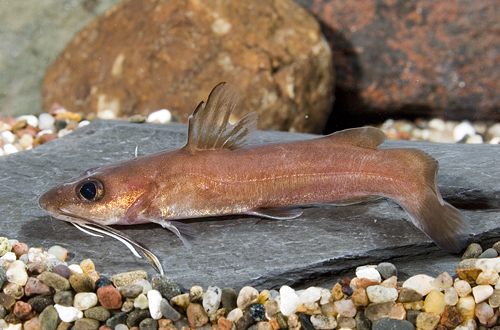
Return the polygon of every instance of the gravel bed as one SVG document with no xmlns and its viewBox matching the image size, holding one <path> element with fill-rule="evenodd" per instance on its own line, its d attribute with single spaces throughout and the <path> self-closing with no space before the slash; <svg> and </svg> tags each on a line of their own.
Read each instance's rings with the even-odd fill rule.
<svg viewBox="0 0 500 330">
<path fill-rule="evenodd" d="M 68 250 L 57 245 L 47 249 L 30 247 L 25 243 L 0 236 L 0 329 L 53 330 L 73 329 L 80 330 L 134 329 L 147 330 L 203 329 L 208 330 L 261 330 L 380 329 L 498 329 L 500 325 L 498 308 L 500 304 L 500 241 L 484 251 L 479 244 L 472 243 L 465 252 L 454 276 L 444 272 L 435 278 L 424 274 L 416 274 L 403 282 L 398 281 L 396 266 L 387 262 L 359 267 L 353 273 L 352 278 L 342 278 L 331 288 L 312 287 L 297 291 L 287 286 L 261 291 L 249 286 L 238 288 L 206 286 L 210 283 L 185 289 L 166 276 L 156 275 L 149 279 L 144 270 L 116 274 L 108 278 L 99 274 L 91 260 L 67 260 Z"/>
</svg>

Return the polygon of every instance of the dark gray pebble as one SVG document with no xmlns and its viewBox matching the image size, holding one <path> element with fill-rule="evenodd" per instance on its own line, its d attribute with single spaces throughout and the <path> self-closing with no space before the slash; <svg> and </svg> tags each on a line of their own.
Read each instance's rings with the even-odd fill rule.
<svg viewBox="0 0 500 330">
<path fill-rule="evenodd" d="M 99 321 L 104 322 L 111 317 L 111 314 L 109 310 L 101 306 L 95 306 L 84 311 L 84 316 L 87 318 L 94 319 Z"/>
<path fill-rule="evenodd" d="M 7 277 L 4 269 L 2 268 L 4 267 L 0 267 L 0 287 L 1 289 L 6 282 L 7 280 Z"/>
<path fill-rule="evenodd" d="M 98 330 L 99 326 L 99 321 L 94 319 L 86 318 L 82 318 L 75 321 L 73 329 L 76 330 Z"/>
<path fill-rule="evenodd" d="M 278 312 L 277 314 L 276 312 L 275 318 L 278 323 L 280 327 L 280 329 L 287 329 L 288 327 L 288 325 L 286 317 L 280 312 Z"/>
<path fill-rule="evenodd" d="M 119 291 L 124 298 L 135 298 L 141 294 L 143 290 L 143 287 L 140 285 L 131 285 L 127 286 L 121 287 L 120 286 Z"/>
<path fill-rule="evenodd" d="M 356 315 L 355 317 L 356 323 L 356 329 L 359 330 L 370 330 L 371 328 L 371 322 L 366 316 L 363 310 L 359 310 Z"/>
<path fill-rule="evenodd" d="M 303 330 L 315 330 L 310 320 L 310 316 L 307 315 L 303 313 L 300 313 L 299 316 L 299 321 L 301 322 Z"/>
<path fill-rule="evenodd" d="M 0 319 L 2 319 L 6 316 L 7 312 L 7 311 L 3 305 L 0 305 Z"/>
<path fill-rule="evenodd" d="M 117 324 L 125 324 L 127 319 L 127 313 L 125 312 L 121 312 L 111 317 L 107 320 L 106 321 L 106 325 L 112 329 L 114 330 Z"/>
<path fill-rule="evenodd" d="M 54 303 L 53 298 L 50 296 L 36 296 L 34 297 L 29 299 L 28 302 L 33 308 L 35 310 L 38 312 L 41 312 L 45 310 L 47 306 L 55 304 Z"/>
<path fill-rule="evenodd" d="M 265 314 L 266 312 L 264 304 L 258 303 L 251 306 L 250 306 L 249 310 L 252 317 L 255 322 L 259 322 L 265 319 Z"/>
<path fill-rule="evenodd" d="M 126 321 L 127 326 L 129 327 L 138 326 L 140 322 L 146 318 L 151 317 L 149 311 L 150 310 L 146 310 L 136 309 L 134 310 L 128 314 Z"/>
<path fill-rule="evenodd" d="M 140 330 L 158 330 L 159 326 L 157 321 L 151 318 L 146 318 L 140 322 L 139 327 Z"/>
<path fill-rule="evenodd" d="M 410 322 L 406 320 L 402 320 L 387 318 L 382 318 L 375 321 L 372 326 L 372 330 L 415 330 L 415 326 Z"/>
<path fill-rule="evenodd" d="M 157 274 L 152 277 L 151 283 L 153 289 L 159 291 L 163 297 L 170 301 L 174 297 L 181 294 L 179 286 L 171 279 L 167 277 Z"/>
<path fill-rule="evenodd" d="M 58 314 L 54 306 L 50 305 L 43 310 L 39 316 L 39 323 L 41 330 L 56 330 L 59 321 Z"/>
<path fill-rule="evenodd" d="M 224 287 L 221 292 L 221 307 L 226 309 L 227 311 L 231 311 L 237 307 L 237 294 L 235 290 L 233 288 L 229 287 Z"/>
<path fill-rule="evenodd" d="M 160 310 L 162 314 L 163 318 L 170 319 L 175 322 L 179 320 L 182 316 L 177 310 L 170 305 L 166 299 L 162 299 L 160 305 Z"/>
<path fill-rule="evenodd" d="M 407 310 L 406 315 L 406 317 L 407 321 L 408 321 L 414 325 L 416 325 L 416 320 L 418 316 L 421 312 L 416 310 Z"/>
<path fill-rule="evenodd" d="M 56 265 L 51 271 L 67 279 L 69 279 L 71 275 L 71 271 L 68 266 L 61 264 L 60 265 Z"/>
<path fill-rule="evenodd" d="M 383 280 L 387 279 L 393 276 L 397 276 L 397 269 L 395 265 L 391 263 L 387 262 L 381 262 L 376 268 L 376 269 L 380 274 Z"/>
<path fill-rule="evenodd" d="M 491 248 L 489 248 L 485 250 L 478 258 L 496 258 L 498 257 L 498 253 L 495 249 Z"/>
<path fill-rule="evenodd" d="M 58 131 L 65 128 L 66 127 L 68 122 L 67 121 L 66 119 L 59 119 L 57 120 L 56 120 L 54 124 L 56 128 L 57 132 Z"/>
<path fill-rule="evenodd" d="M 239 318 L 235 323 L 236 329 L 239 330 L 244 330 L 248 329 L 251 325 L 255 324 L 255 322 L 250 314 L 246 312 L 246 313 L 243 314 L 243 317 Z"/>
<path fill-rule="evenodd" d="M 99 288 L 111 285 L 113 285 L 113 284 L 109 278 L 102 276 L 95 282 L 95 290 L 99 289 Z"/>
<path fill-rule="evenodd" d="M 73 304 L 75 293 L 72 291 L 59 291 L 55 293 L 54 298 L 54 302 L 57 304 L 70 307 L 71 306 L 73 306 Z"/>
<path fill-rule="evenodd" d="M 462 256 L 462 260 L 466 259 L 477 258 L 480 256 L 483 251 L 480 245 L 476 243 L 471 243 L 466 250 Z"/>
</svg>

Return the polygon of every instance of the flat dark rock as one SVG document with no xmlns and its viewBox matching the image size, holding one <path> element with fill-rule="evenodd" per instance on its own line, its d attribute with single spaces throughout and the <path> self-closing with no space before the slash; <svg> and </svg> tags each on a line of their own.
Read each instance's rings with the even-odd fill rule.
<svg viewBox="0 0 500 330">
<path fill-rule="evenodd" d="M 305 209 L 303 216 L 292 220 L 275 221 L 245 216 L 199 219 L 190 221 L 200 235 L 192 250 L 187 250 L 176 236 L 156 225 L 116 226 L 121 230 L 153 251 L 161 260 L 167 276 L 186 287 L 198 284 L 205 287 L 209 285 L 231 286 L 237 289 L 249 284 L 261 289 L 276 288 L 284 284 L 299 287 L 314 285 L 331 285 L 340 276 L 354 276 L 354 268 L 361 265 L 390 261 L 398 267 L 399 279 L 423 272 L 435 276 L 445 270 L 452 274 L 461 256 L 448 254 L 436 246 L 410 222 L 405 212 L 394 201 L 383 199 L 376 202 L 339 207 L 325 205 Z M 185 143 L 187 126 L 179 124 L 161 125 L 106 121 L 97 121 L 66 136 L 31 150 L 0 158 L 0 235 L 26 242 L 30 246 L 48 248 L 56 244 L 66 247 L 70 251 L 69 262 L 77 262 L 90 257 L 101 274 L 110 275 L 120 272 L 143 269 L 151 275 L 155 272 L 146 260 L 134 257 L 127 248 L 114 239 L 93 237 L 79 231 L 70 224 L 53 218 L 37 206 L 37 197 L 53 186 L 90 168 L 134 157 L 136 147 L 139 156 L 168 148 L 181 147 Z M 424 150 L 440 161 L 438 181 L 443 197 L 461 210 L 470 219 L 472 231 L 471 241 L 478 242 L 487 247 L 499 240 L 500 188 L 498 169 L 500 162 L 500 147 L 491 145 L 454 145 L 420 142 L 386 141 L 382 147 L 412 147 Z M 311 138 L 313 135 L 257 131 L 251 143 Z"/>
</svg>

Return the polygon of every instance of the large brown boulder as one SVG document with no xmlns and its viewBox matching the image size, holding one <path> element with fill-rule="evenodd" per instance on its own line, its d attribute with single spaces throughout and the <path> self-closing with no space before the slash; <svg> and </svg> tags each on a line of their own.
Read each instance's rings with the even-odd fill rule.
<svg viewBox="0 0 500 330">
<path fill-rule="evenodd" d="M 108 109 L 123 117 L 135 114 L 146 114 L 166 107 L 182 122 L 186 122 L 188 116 L 199 101 L 205 99 L 212 88 L 222 80 L 234 84 L 243 96 L 235 112 L 235 120 L 252 111 L 259 111 L 259 128 L 311 132 L 321 132 L 331 109 L 333 98 L 333 69 L 331 53 L 316 21 L 308 12 L 290 0 L 188 0 L 126 0 L 95 20 L 75 36 L 47 72 L 42 85 L 42 106 L 47 109 L 56 101 L 71 111 L 98 112 Z"/>
<path fill-rule="evenodd" d="M 345 114 L 366 116 L 372 114 L 371 119 L 376 119 L 380 115 L 401 115 L 442 116 L 452 119 L 489 119 L 500 120 L 500 42 L 499 20 L 500 4 L 497 0 L 480 0 L 476 1 L 462 0 L 449 1 L 417 0 L 299 0 L 302 4 L 312 11 L 324 25 L 324 32 L 332 47 L 336 72 L 336 95 L 343 108 L 336 109 Z"/>
</svg>

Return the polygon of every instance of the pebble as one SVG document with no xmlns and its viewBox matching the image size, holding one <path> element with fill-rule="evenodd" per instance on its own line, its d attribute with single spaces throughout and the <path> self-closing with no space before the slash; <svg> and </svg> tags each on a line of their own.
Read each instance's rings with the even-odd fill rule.
<svg viewBox="0 0 500 330">
<path fill-rule="evenodd" d="M 373 280 L 377 282 L 377 284 L 381 282 L 382 281 L 380 273 L 377 271 L 376 266 L 362 266 L 356 268 L 356 277 L 358 277 L 358 279 L 367 278 L 365 279 Z"/>
<path fill-rule="evenodd" d="M 439 291 L 435 290 L 429 292 L 424 301 L 424 309 L 426 312 L 439 314 L 443 312 L 446 304 L 445 299 L 445 295 Z"/>
<path fill-rule="evenodd" d="M 65 291 L 70 289 L 70 282 L 65 278 L 57 274 L 53 273 L 49 271 L 44 271 L 44 272 L 40 274 L 40 278 L 42 281 L 44 283 L 51 287 L 52 287 L 58 291 Z"/>
<path fill-rule="evenodd" d="M 12 244 L 12 250 L 18 259 L 21 255 L 28 253 L 29 249 L 28 245 L 24 243 L 18 242 L 19 243 Z"/>
<path fill-rule="evenodd" d="M 179 320 L 183 317 L 182 316 L 176 309 L 171 306 L 167 300 L 163 298 L 161 301 L 160 306 L 160 310 L 163 318 L 169 319 L 175 322 Z"/>
<path fill-rule="evenodd" d="M 172 116 L 169 110 L 165 109 L 163 109 L 150 113 L 147 118 L 147 122 L 154 123 L 159 123 L 163 124 L 171 122 L 172 118 Z"/>
<path fill-rule="evenodd" d="M 397 276 L 397 269 L 395 265 L 391 263 L 387 262 L 383 262 L 379 264 L 378 264 L 376 268 L 383 280 L 388 279 L 394 276 Z"/>
<path fill-rule="evenodd" d="M 7 276 L 4 269 L 0 265 L 0 288 L 4 287 L 3 286 L 7 281 Z"/>
<path fill-rule="evenodd" d="M 101 306 L 96 306 L 88 309 L 84 311 L 84 316 L 87 318 L 94 319 L 103 322 L 110 318 L 111 314 L 109 310 Z"/>
<path fill-rule="evenodd" d="M 396 303 L 390 302 L 386 302 L 388 303 L 375 303 L 368 305 L 368 306 L 365 310 L 365 314 L 368 319 L 373 322 L 381 318 L 389 317 L 388 316 L 390 311 L 395 304 Z"/>
<path fill-rule="evenodd" d="M 496 258 L 500 255 L 498 253 L 495 249 L 491 248 L 489 248 L 483 251 L 478 257 L 479 259 L 490 258 Z"/>
<path fill-rule="evenodd" d="M 427 330 L 431 330 L 436 329 L 436 328 L 439 323 L 440 319 L 440 315 L 436 313 L 428 312 L 422 312 L 417 316 L 416 321 L 416 325 L 417 329 Z"/>
<path fill-rule="evenodd" d="M 300 303 L 300 299 L 299 298 L 296 294 L 294 289 L 293 289 L 288 286 L 282 286 L 279 291 L 280 293 L 280 309 L 281 313 L 285 316 L 288 316 L 295 312 Z M 241 291 L 240 294 L 241 296 Z M 239 301 L 239 296 L 238 299 Z M 238 306 L 240 305 L 239 303 Z"/>
<path fill-rule="evenodd" d="M 117 309 L 121 308 L 122 304 L 122 299 L 121 295 L 115 287 L 111 285 L 109 285 L 104 287 L 100 287 L 97 291 L 97 296 L 99 301 L 102 306 L 108 309 Z"/>
<path fill-rule="evenodd" d="M 40 313 L 39 318 L 39 323 L 41 330 L 54 330 L 57 328 L 58 322 L 59 316 L 58 318 L 58 313 L 54 306 L 50 305 L 51 306 L 48 306 Z"/>
<path fill-rule="evenodd" d="M 451 288 L 447 288 L 444 293 L 445 293 L 445 302 L 448 306 L 449 305 L 453 306 L 457 304 L 459 298 L 457 293 L 454 287 L 449 287 Z"/>
<path fill-rule="evenodd" d="M 75 293 L 72 291 L 67 290 L 69 291 L 59 291 L 55 293 L 54 298 L 54 302 L 57 304 L 65 306 L 72 306 L 74 301 Z"/>
<path fill-rule="evenodd" d="M 140 322 L 139 327 L 140 330 L 156 330 L 159 328 L 158 323 L 159 322 L 151 318 L 146 318 Z"/>
<path fill-rule="evenodd" d="M 74 298 L 73 306 L 82 311 L 84 311 L 92 307 L 96 306 L 98 302 L 98 298 L 96 294 L 92 292 L 80 292 L 75 295 Z"/>
<path fill-rule="evenodd" d="M 142 293 L 141 294 L 137 296 L 134 300 L 134 307 L 140 309 L 147 309 L 149 306 L 148 299 L 146 295 Z"/>
<path fill-rule="evenodd" d="M 237 298 L 237 307 L 243 310 L 247 308 L 251 305 L 258 302 L 259 297 L 259 293 L 255 288 L 248 286 L 244 286 L 240 291 Z M 296 298 L 292 298 L 293 302 L 298 301 L 298 299 L 299 298 L 295 295 L 295 291 L 293 291 L 293 296 L 294 294 L 297 298 L 297 300 L 293 300 Z M 286 289 L 284 289 L 288 292 L 292 292 L 290 290 Z M 282 297 L 282 304 L 284 299 L 286 298 Z M 280 290 L 280 294 L 282 294 L 281 289 Z M 282 308 L 282 313 L 283 311 L 283 306 Z M 285 313 L 282 314 L 286 315 Z"/>
<path fill-rule="evenodd" d="M 133 284 L 128 286 L 117 288 L 123 297 L 128 298 L 134 298 L 138 297 L 142 292 L 143 294 L 143 288 L 141 285 Z"/>
<path fill-rule="evenodd" d="M 459 280 L 454 283 L 454 287 L 459 297 L 464 297 L 468 296 L 471 292 L 471 286 L 467 281 L 461 280 Z"/>
<path fill-rule="evenodd" d="M 65 265 L 61 264 L 59 265 L 55 265 L 57 266 L 53 267 L 52 272 L 57 274 L 67 279 L 69 279 L 71 275 L 71 271 L 69 267 Z"/>
<path fill-rule="evenodd" d="M 481 324 L 486 325 L 490 319 L 494 316 L 495 312 L 493 308 L 489 304 L 485 302 L 480 302 L 482 303 L 477 304 L 475 310 L 475 314 Z"/>
<path fill-rule="evenodd" d="M 410 322 L 406 320 L 400 320 L 388 318 L 380 318 L 374 322 L 371 328 L 373 330 L 415 330 L 415 326 Z"/>
<path fill-rule="evenodd" d="M 432 283 L 433 287 L 436 289 L 441 291 L 446 289 L 452 286 L 453 284 L 453 280 L 451 276 L 446 272 L 443 272 L 443 273 L 437 276 Z"/>
<path fill-rule="evenodd" d="M 97 320 L 92 319 L 88 318 L 83 318 L 76 320 L 74 324 L 74 330 L 95 330 L 99 329 L 99 321 Z"/>
<path fill-rule="evenodd" d="M 237 293 L 233 288 L 229 287 L 225 287 L 222 289 L 221 296 L 221 307 L 227 309 L 225 310 L 230 311 L 236 308 L 237 308 Z"/>
<path fill-rule="evenodd" d="M 321 298 L 321 291 L 319 288 L 315 287 L 310 287 L 302 292 L 299 296 L 299 298 L 300 302 L 304 304 L 313 303 L 319 301 Z"/>
<path fill-rule="evenodd" d="M 53 255 L 58 259 L 64 262 L 67 256 L 67 249 L 57 245 L 56 245 L 49 248 L 48 253 L 52 254 Z"/>
<path fill-rule="evenodd" d="M 125 324 L 127 318 L 127 314 L 126 312 L 122 312 L 114 315 L 107 320 L 106 321 L 106 326 L 107 326 L 112 329 L 115 329 L 118 324 Z"/>
<path fill-rule="evenodd" d="M 190 302 L 189 301 L 189 295 L 190 294 L 186 293 L 174 297 L 170 300 L 172 305 L 175 306 L 177 306 L 183 309 L 184 310 L 186 310 Z"/>
<path fill-rule="evenodd" d="M 405 303 L 419 301 L 423 299 L 423 295 L 419 293 L 413 289 L 405 287 L 402 287 L 400 290 L 398 301 Z"/>
<path fill-rule="evenodd" d="M 354 317 L 356 314 L 356 308 L 353 303 L 352 300 L 348 299 L 343 299 L 334 302 L 335 309 L 337 310 L 338 314 L 347 317 Z"/>
<path fill-rule="evenodd" d="M 109 279 L 106 277 L 100 277 L 95 283 L 95 290 L 99 289 L 99 288 L 111 285 L 113 285 L 113 284 L 110 279 Z M 82 273 L 84 271 L 78 266 L 79 267 L 81 271 L 78 273 Z"/>
<path fill-rule="evenodd" d="M 138 279 L 143 279 L 147 280 L 147 274 L 145 271 L 139 270 L 138 271 L 134 271 L 121 273 L 114 275 L 111 278 L 111 282 L 115 285 L 113 286 L 118 287 L 127 286 L 133 284 L 134 281 Z"/>
<path fill-rule="evenodd" d="M 474 299 L 476 303 L 477 304 L 484 301 L 490 297 L 493 294 L 494 290 L 492 286 L 488 285 L 478 285 L 472 288 L 472 293 L 474 297 Z"/>
<path fill-rule="evenodd" d="M 483 285 L 494 285 L 498 282 L 500 278 L 499 273 L 494 270 L 490 268 L 487 269 L 480 273 L 476 279 L 476 284 Z"/>
<path fill-rule="evenodd" d="M 500 305 L 500 289 L 495 289 L 492 295 L 490 296 L 488 301 L 491 307 L 492 306 L 494 308 L 498 308 Z"/>
<path fill-rule="evenodd" d="M 162 296 L 169 300 L 176 296 L 181 294 L 179 286 L 171 279 L 167 277 L 158 274 L 154 274 L 151 281 L 152 289 L 156 290 L 160 292 Z M 147 280 L 147 273 L 145 273 L 144 279 Z"/>
<path fill-rule="evenodd" d="M 428 293 L 434 289 L 432 283 L 434 280 L 434 278 L 427 275 L 421 274 L 417 275 L 415 275 L 406 280 L 403 284 L 403 288 L 407 288 L 412 289 L 417 292 L 423 296 L 427 295 Z"/>
<path fill-rule="evenodd" d="M 151 317 L 156 320 L 160 319 L 162 317 L 160 305 L 162 300 L 162 296 L 160 292 L 154 289 L 149 291 L 148 290 L 147 296 L 148 300 L 149 310 Z"/>
<path fill-rule="evenodd" d="M 354 290 L 353 295 L 352 293 L 351 299 L 353 303 L 356 307 L 363 307 L 367 306 L 369 302 L 366 290 L 362 288 L 357 288 L 359 289 Z"/>
<path fill-rule="evenodd" d="M 16 299 L 21 299 L 24 295 L 24 288 L 21 286 L 17 284 L 13 283 L 7 283 L 3 288 L 3 292 L 8 295 L 15 298 Z"/>
<path fill-rule="evenodd" d="M 12 263 L 9 268 L 6 272 L 7 281 L 11 283 L 18 284 L 16 285 L 22 286 L 26 285 L 28 279 L 28 275 L 27 273 L 25 264 L 21 261 L 17 260 L 13 262 Z"/>
<path fill-rule="evenodd" d="M 266 309 L 262 303 L 258 303 L 251 306 L 250 305 L 249 312 L 252 318 L 255 322 L 259 322 L 265 320 Z"/>
<path fill-rule="evenodd" d="M 391 288 L 385 287 L 381 285 L 375 285 L 368 287 L 366 290 L 368 298 L 371 302 L 376 303 L 380 303 L 391 302 L 395 301 L 398 297 L 398 292 L 395 288 Z"/>
<path fill-rule="evenodd" d="M 79 292 L 93 292 L 95 289 L 95 284 L 94 280 L 90 277 L 90 275 L 83 273 L 78 273 L 76 274 L 72 274 L 69 279 L 70 284 L 74 291 Z"/>
<path fill-rule="evenodd" d="M 207 290 L 203 296 L 202 304 L 204 308 L 208 315 L 213 315 L 218 309 L 221 302 L 221 289 L 215 286 L 209 286 Z"/>
<path fill-rule="evenodd" d="M 471 243 L 467 248 L 465 252 L 464 252 L 462 256 L 462 260 L 469 259 L 478 258 L 481 254 L 483 251 L 482 247 L 479 244 L 475 243 Z"/>
<path fill-rule="evenodd" d="M 138 285 L 142 287 L 143 289 L 142 293 L 147 294 L 148 291 L 152 289 L 153 289 L 151 284 L 145 279 L 137 279 L 131 284 L 134 285 Z M 176 285 L 175 282 L 174 285 Z"/>
<path fill-rule="evenodd" d="M 60 319 L 65 322 L 73 322 L 83 317 L 83 312 L 78 309 L 74 307 L 69 307 L 56 304 L 55 303 L 54 307 L 56 310 Z"/>
<path fill-rule="evenodd" d="M 446 327 L 452 329 L 456 327 L 464 321 L 463 317 L 455 306 L 447 305 L 441 316 L 441 318 L 440 323 Z"/>
<path fill-rule="evenodd" d="M 334 316 L 314 315 L 310 317 L 310 321 L 314 329 L 323 329 L 327 330 L 334 329 L 337 327 L 337 321 L 335 317 Z"/>
<path fill-rule="evenodd" d="M 18 319 L 22 321 L 25 321 L 32 318 L 34 315 L 35 317 L 35 312 L 30 304 L 22 301 L 17 301 L 14 306 L 13 311 L 14 316 Z"/>
<path fill-rule="evenodd" d="M 38 118 L 38 128 L 42 129 L 43 130 L 55 130 L 54 123 L 55 123 L 55 119 L 54 116 L 53 116 L 48 113 L 41 113 Z"/>
<path fill-rule="evenodd" d="M 465 320 L 472 319 L 474 318 L 475 306 L 475 301 L 473 297 L 471 295 L 459 298 L 459 300 L 456 306 L 456 307 Z"/>
<path fill-rule="evenodd" d="M 150 317 L 149 311 L 145 310 L 138 310 L 136 309 L 129 313 L 126 320 L 126 323 L 128 327 L 138 326 L 140 322 L 146 318 Z"/>
<path fill-rule="evenodd" d="M 191 303 L 188 307 L 186 311 L 187 316 L 189 323 L 190 324 L 192 328 L 196 328 L 200 327 L 204 325 L 208 322 L 209 319 L 202 305 L 201 305 L 197 303 Z"/>
<path fill-rule="evenodd" d="M 52 293 L 52 292 L 51 288 L 40 280 L 36 278 L 32 277 L 30 277 L 27 282 L 24 289 L 25 293 L 25 295 L 29 297 L 35 295 L 48 295 Z"/>
<path fill-rule="evenodd" d="M 23 330 L 40 330 L 39 319 L 38 315 L 35 315 L 35 316 L 28 320 L 24 322 L 23 326 Z M 1 325 L 0 328 L 2 328 Z"/>
<path fill-rule="evenodd" d="M 28 302 L 37 312 L 42 312 L 47 306 L 55 304 L 54 303 L 54 299 L 50 296 L 36 296 L 34 297 L 29 299 Z"/>
</svg>

